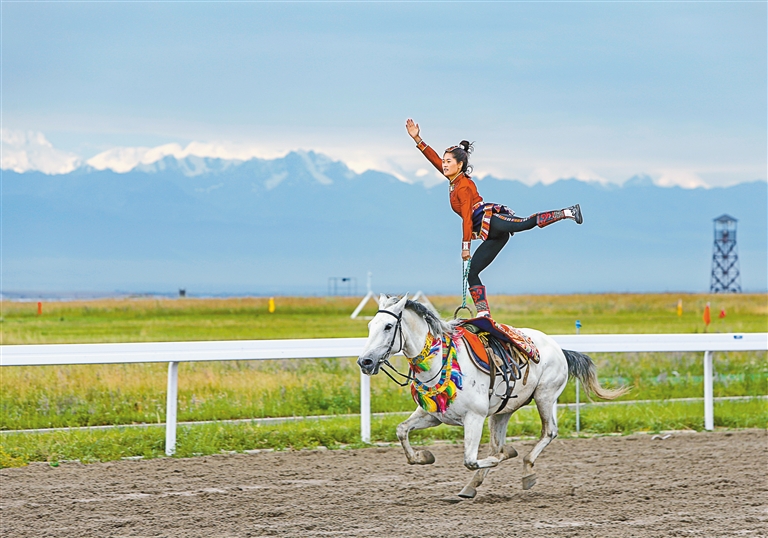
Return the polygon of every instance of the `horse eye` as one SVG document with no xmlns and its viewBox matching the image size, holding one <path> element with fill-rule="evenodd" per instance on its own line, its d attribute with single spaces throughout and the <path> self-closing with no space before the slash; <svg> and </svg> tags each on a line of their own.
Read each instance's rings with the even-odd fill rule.
<svg viewBox="0 0 768 538">
<path fill-rule="evenodd" d="M 384 330 L 388 330 L 387 331 L 392 329 L 392 324 L 387 324 L 384 329 Z"/>
</svg>

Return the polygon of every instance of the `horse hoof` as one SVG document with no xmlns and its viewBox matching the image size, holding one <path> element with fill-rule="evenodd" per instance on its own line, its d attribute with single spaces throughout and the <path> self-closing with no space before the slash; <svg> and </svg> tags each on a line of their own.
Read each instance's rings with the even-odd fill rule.
<svg viewBox="0 0 768 538">
<path fill-rule="evenodd" d="M 503 448 L 503 452 L 505 459 L 507 459 L 514 458 L 518 456 L 518 452 L 510 445 L 505 445 Z"/>
<path fill-rule="evenodd" d="M 458 494 L 458 496 L 465 499 L 473 499 L 476 495 L 477 492 L 475 488 L 469 485 L 466 485 Z"/>
<path fill-rule="evenodd" d="M 527 490 L 530 489 L 536 484 L 537 480 L 536 474 L 533 474 L 523 477 L 522 481 L 523 483 L 523 490 Z"/>
<path fill-rule="evenodd" d="M 422 465 L 427 465 L 435 463 L 435 457 L 430 451 L 426 450 L 418 450 L 415 455 L 415 463 Z"/>
</svg>

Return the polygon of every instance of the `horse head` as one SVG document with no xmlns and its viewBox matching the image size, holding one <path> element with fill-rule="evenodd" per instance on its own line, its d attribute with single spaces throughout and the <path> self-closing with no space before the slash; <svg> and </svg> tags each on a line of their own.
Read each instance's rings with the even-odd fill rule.
<svg viewBox="0 0 768 538">
<path fill-rule="evenodd" d="M 367 375 L 376 375 L 380 368 L 381 364 L 388 360 L 391 356 L 402 351 L 405 345 L 405 337 L 403 331 L 403 314 L 408 299 L 407 294 L 398 300 L 397 297 L 389 297 L 382 294 L 379 299 L 377 313 L 368 324 L 369 334 L 364 351 L 356 361 L 362 372 Z"/>
</svg>

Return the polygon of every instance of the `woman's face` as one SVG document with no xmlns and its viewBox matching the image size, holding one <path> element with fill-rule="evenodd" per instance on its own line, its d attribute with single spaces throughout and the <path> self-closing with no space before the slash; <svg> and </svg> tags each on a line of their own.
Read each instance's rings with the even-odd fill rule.
<svg viewBox="0 0 768 538">
<path fill-rule="evenodd" d="M 455 159 L 452 153 L 446 152 L 442 159 L 442 169 L 445 176 L 451 178 L 455 176 L 460 172 L 462 164 Z"/>
</svg>

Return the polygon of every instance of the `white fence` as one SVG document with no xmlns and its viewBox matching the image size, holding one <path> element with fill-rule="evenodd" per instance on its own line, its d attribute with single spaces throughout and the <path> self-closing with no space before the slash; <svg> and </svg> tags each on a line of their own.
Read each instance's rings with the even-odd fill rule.
<svg viewBox="0 0 768 538">
<path fill-rule="evenodd" d="M 176 441 L 178 366 L 180 362 L 239 360 L 308 359 L 321 358 L 357 357 L 364 348 L 366 338 L 331 338 L 323 339 L 172 342 L 115 344 L 64 344 L 0 346 L 0 366 L 20 366 L 141 363 L 164 362 L 169 363 L 168 378 L 166 424 L 166 452 L 169 456 L 175 452 Z M 730 333 L 726 334 L 634 334 L 612 335 L 552 335 L 562 348 L 583 352 L 704 352 L 704 423 L 707 430 L 714 430 L 712 354 L 718 351 L 739 351 L 768 350 L 768 333 Z M 361 374 L 361 437 L 366 442 L 370 440 L 370 377 Z"/>
</svg>

